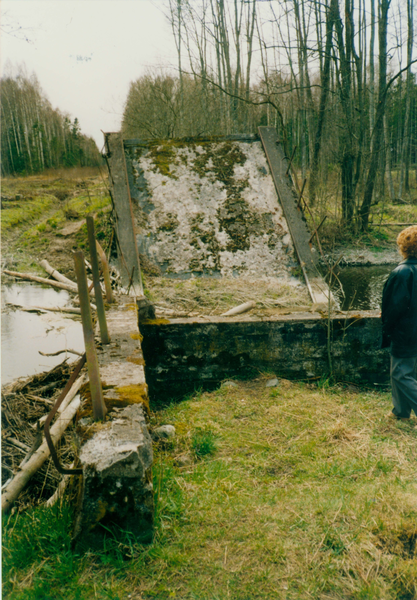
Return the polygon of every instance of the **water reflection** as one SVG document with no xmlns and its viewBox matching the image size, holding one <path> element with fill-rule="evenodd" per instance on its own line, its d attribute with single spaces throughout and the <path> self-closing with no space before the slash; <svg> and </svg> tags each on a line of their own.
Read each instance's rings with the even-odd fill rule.
<svg viewBox="0 0 417 600">
<path fill-rule="evenodd" d="M 369 310 L 380 309 L 383 287 L 385 282 L 395 265 L 382 265 L 378 266 L 347 267 L 339 271 L 338 277 L 342 285 L 344 297 L 340 289 L 340 286 L 336 284 L 331 287 L 334 294 L 339 300 L 342 310 L 356 309 L 357 310 Z"/>
<path fill-rule="evenodd" d="M 52 313 L 39 314 L 10 309 L 6 303 L 18 304 L 27 307 L 33 306 L 50 307 L 63 307 L 69 303 L 69 294 L 62 290 L 57 291 L 50 288 L 45 288 L 35 284 L 21 283 L 15 283 L 9 286 L 2 286 L 1 302 L 2 306 L 1 325 L 1 383 L 4 384 L 22 376 L 30 375 L 51 369 L 65 358 L 65 354 L 61 354 L 55 357 L 43 357 L 38 351 L 50 353 L 69 348 L 83 353 L 84 345 L 81 323 L 59 313 Z M 77 357 L 70 353 L 71 360 Z"/>
</svg>

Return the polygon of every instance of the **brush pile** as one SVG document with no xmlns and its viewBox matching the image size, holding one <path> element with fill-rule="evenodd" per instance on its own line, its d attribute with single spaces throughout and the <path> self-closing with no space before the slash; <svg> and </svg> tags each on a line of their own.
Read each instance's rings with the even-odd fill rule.
<svg viewBox="0 0 417 600">
<path fill-rule="evenodd" d="M 43 440 L 43 429 L 39 422 L 41 418 L 48 415 L 71 375 L 74 366 L 68 363 L 66 359 L 50 371 L 15 381 L 2 389 L 2 489 L 39 446 Z M 33 477 L 24 491 L 20 495 L 15 505 L 19 510 L 45 501 L 54 493 L 62 477 L 56 470 L 50 457 Z M 61 462 L 66 465 L 71 464 L 74 459 L 74 438 L 69 428 L 61 438 L 57 449 Z"/>
</svg>

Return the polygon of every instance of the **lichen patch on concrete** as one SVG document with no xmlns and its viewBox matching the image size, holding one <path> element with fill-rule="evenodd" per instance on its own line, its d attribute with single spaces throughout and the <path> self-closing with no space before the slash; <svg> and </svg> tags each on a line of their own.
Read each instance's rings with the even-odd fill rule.
<svg viewBox="0 0 417 600">
<path fill-rule="evenodd" d="M 114 361 L 109 364 L 101 366 L 100 373 L 102 380 L 106 382 L 106 385 L 113 386 L 124 386 L 131 385 L 132 382 L 139 383 L 144 381 L 144 377 L 138 377 L 143 374 L 138 370 L 138 366 L 131 362 L 125 359 L 122 361 Z"/>
<path fill-rule="evenodd" d="M 128 152 L 127 165 L 133 173 L 130 182 L 136 222 L 139 251 L 144 254 L 165 274 L 184 277 L 192 273 L 215 276 L 278 276 L 286 278 L 296 263 L 291 239 L 260 142 L 247 143 L 234 141 L 190 143 L 169 141 Z M 147 214 L 146 222 L 139 218 L 143 211 Z"/>
</svg>

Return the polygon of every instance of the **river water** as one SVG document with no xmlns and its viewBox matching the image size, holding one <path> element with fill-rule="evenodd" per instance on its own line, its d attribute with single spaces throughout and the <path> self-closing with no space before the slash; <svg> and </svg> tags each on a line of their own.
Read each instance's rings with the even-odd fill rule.
<svg viewBox="0 0 417 600">
<path fill-rule="evenodd" d="M 366 266 L 346 267 L 340 270 L 338 276 L 340 283 L 335 282 L 332 286 L 332 290 L 334 294 L 338 299 L 342 310 L 376 310 L 380 309 L 383 288 L 384 284 L 390 273 L 394 269 L 396 265 L 379 265 L 377 266 Z"/>
<path fill-rule="evenodd" d="M 66 291 L 62 290 L 57 291 L 51 288 L 29 283 L 14 283 L 10 285 L 2 285 L 1 304 L 2 308 L 1 323 L 1 381 L 3 385 L 19 377 L 31 375 L 49 370 L 61 362 L 68 355 L 71 361 L 77 358 L 75 354 L 63 354 L 53 357 L 44 357 L 38 352 L 51 353 L 60 350 L 73 349 L 84 353 L 84 345 L 81 322 L 60 313 L 49 312 L 42 314 L 30 313 L 20 310 L 16 310 L 6 305 L 10 303 L 17 304 L 27 307 L 35 306 L 40 307 L 63 307 L 69 305 L 70 296 Z"/>
</svg>

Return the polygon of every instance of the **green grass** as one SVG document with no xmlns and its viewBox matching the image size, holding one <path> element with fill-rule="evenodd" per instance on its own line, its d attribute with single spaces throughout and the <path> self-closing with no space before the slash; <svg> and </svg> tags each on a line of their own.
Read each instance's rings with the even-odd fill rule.
<svg viewBox="0 0 417 600">
<path fill-rule="evenodd" d="M 47 511 L 40 509 L 10 518 L 4 527 L 4 598 L 157 599 L 211 600 L 294 599 L 410 600 L 417 597 L 417 489 L 416 474 L 417 436 L 416 421 L 405 423 L 385 419 L 390 407 L 389 394 L 366 391 L 357 393 L 334 386 L 320 388 L 282 381 L 276 389 L 264 387 L 269 375 L 250 381 L 238 382 L 238 387 L 222 387 L 212 393 L 200 393 L 153 415 L 152 424 L 173 423 L 178 434 L 171 445 L 155 447 L 154 480 L 156 509 L 155 542 L 142 547 L 127 532 L 109 533 L 104 550 L 73 553 L 70 548 L 71 511 L 65 506 Z"/>
<path fill-rule="evenodd" d="M 192 438 L 192 448 L 197 458 L 201 458 L 215 453 L 217 447 L 215 439 L 215 436 L 211 430 L 198 430 L 193 433 Z"/>
<path fill-rule="evenodd" d="M 91 170 L 74 170 L 56 172 L 23 178 L 5 178 L 2 183 L 2 193 L 13 200 L 5 203 L 2 208 L 2 233 L 4 253 L 11 257 L 15 266 L 14 270 L 28 270 L 43 274 L 38 265 L 39 258 L 51 253 L 51 247 L 60 244 L 58 257 L 52 253 L 52 259 L 57 261 L 57 267 L 62 268 L 69 260 L 63 259 L 64 253 L 71 256 L 71 250 L 88 248 L 87 233 L 85 224 L 74 236 L 66 237 L 60 236 L 60 231 L 74 221 L 82 221 L 90 213 L 95 214 L 95 229 L 97 238 L 106 250 L 112 235 L 109 207 L 111 202 L 105 181 Z"/>
<path fill-rule="evenodd" d="M 56 201 L 53 197 L 48 195 L 49 196 L 40 196 L 33 200 L 27 200 L 26 202 L 12 203 L 10 207 L 2 210 L 2 217 L 1 221 L 2 235 L 6 234 L 13 229 L 32 222 L 42 216 L 47 211 L 53 208 Z"/>
</svg>

